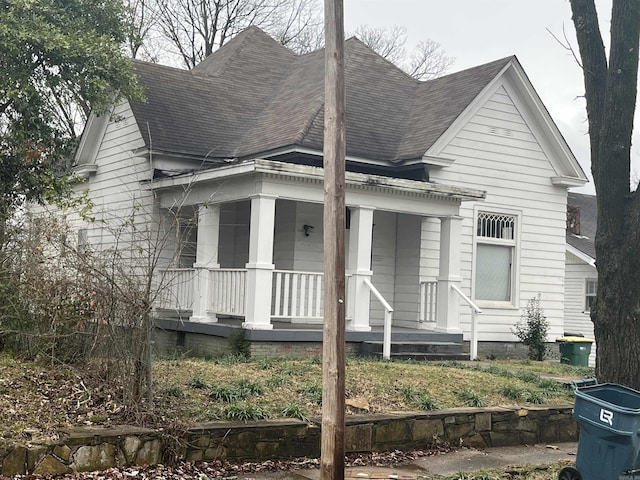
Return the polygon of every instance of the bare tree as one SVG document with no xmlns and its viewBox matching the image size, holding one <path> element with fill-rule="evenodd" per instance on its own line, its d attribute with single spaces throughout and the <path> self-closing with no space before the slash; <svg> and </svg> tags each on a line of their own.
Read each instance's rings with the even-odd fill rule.
<svg viewBox="0 0 640 480">
<path fill-rule="evenodd" d="M 444 75 L 453 62 L 453 58 L 446 56 L 444 51 L 439 43 L 429 39 L 418 43 L 414 50 L 410 52 L 407 62 L 402 62 L 405 70 L 411 76 L 420 80 L 428 80 Z"/>
<path fill-rule="evenodd" d="M 576 31 L 584 78 L 590 145 L 591 167 L 597 195 L 597 232 L 595 241 L 598 277 L 598 288 L 596 300 L 591 312 L 597 346 L 596 375 L 600 381 L 618 383 L 640 389 L 640 240 L 640 190 L 630 188 L 630 154 L 637 93 L 638 69 L 638 52 L 640 33 L 640 2 L 636 0 L 613 0 L 608 56 L 600 31 L 599 22 L 594 0 L 571 0 L 572 18 Z"/>
<path fill-rule="evenodd" d="M 127 27 L 126 38 L 126 46 L 129 55 L 133 58 L 139 58 L 155 62 L 158 60 L 157 45 L 157 34 L 155 29 L 158 23 L 158 15 L 156 5 L 154 0 L 125 0 L 125 10 Z"/>
<path fill-rule="evenodd" d="M 271 25 L 266 29 L 278 42 L 294 51 L 298 53 L 305 53 L 322 48 L 324 39 L 322 12 L 321 6 L 318 0 L 296 0 L 291 2 L 286 8 L 281 8 L 275 11 L 271 19 Z"/>
<path fill-rule="evenodd" d="M 257 26 L 268 33 L 279 42 L 299 54 L 307 53 L 323 47 L 324 39 L 322 16 L 322 5 L 320 0 L 127 0 L 132 17 L 129 50 L 135 58 L 142 49 L 147 57 L 156 62 L 160 48 L 150 46 L 156 34 L 158 41 L 169 46 L 185 68 L 192 68 L 241 31 L 250 26 Z M 429 39 L 419 42 L 414 49 L 406 51 L 407 31 L 405 27 L 395 26 L 390 28 L 362 26 L 356 29 L 355 35 L 369 47 L 419 80 L 427 80 L 443 75 L 453 62 L 453 58 L 447 56 L 439 43 Z"/>
<path fill-rule="evenodd" d="M 276 37 L 285 45 L 294 45 L 297 38 L 303 38 L 307 28 L 316 27 L 320 23 L 318 0 L 156 0 L 159 32 L 175 51 L 186 68 L 192 68 L 238 33 L 250 26 L 257 26 Z"/>
<path fill-rule="evenodd" d="M 398 64 L 405 56 L 405 46 L 407 39 L 407 31 L 405 27 L 395 26 L 390 28 L 384 27 L 373 27 L 366 25 L 361 25 L 355 30 L 354 35 L 364 43 L 383 57 L 393 63 Z"/>
<path fill-rule="evenodd" d="M 395 26 L 390 28 L 382 27 L 370 27 L 365 25 L 357 28 L 355 34 L 360 40 L 383 57 L 397 65 L 414 78 L 421 80 L 429 80 L 443 75 L 453 63 L 453 58 L 447 56 L 439 43 L 429 39 L 419 42 L 415 48 L 407 53 L 405 46 L 407 41 L 407 31 L 405 27 Z"/>
</svg>

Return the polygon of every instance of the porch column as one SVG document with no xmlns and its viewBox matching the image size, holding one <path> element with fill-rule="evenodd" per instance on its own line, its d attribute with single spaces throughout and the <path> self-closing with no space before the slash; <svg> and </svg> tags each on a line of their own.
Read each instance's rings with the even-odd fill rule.
<svg viewBox="0 0 640 480">
<path fill-rule="evenodd" d="M 436 330 L 449 333 L 461 333 L 459 322 L 459 306 L 460 298 L 451 288 L 452 283 L 459 286 L 461 281 L 460 272 L 460 250 L 462 217 L 458 216 L 441 217 L 439 270 L 437 295 Z"/>
<path fill-rule="evenodd" d="M 220 207 L 217 203 L 216 204 L 200 205 L 198 211 L 196 258 L 196 262 L 194 266 L 196 273 L 193 311 L 190 320 L 196 322 L 216 322 L 217 318 L 207 312 L 209 303 L 210 287 L 210 269 L 219 268 L 218 259 L 218 253 L 220 218 Z"/>
<path fill-rule="evenodd" d="M 347 329 L 353 331 L 370 331 L 370 290 L 365 283 L 365 279 L 371 280 L 373 273 L 371 267 L 372 236 L 374 207 L 360 206 L 351 209 L 350 235 L 349 242 L 349 261 L 348 270 L 352 275 L 349 285 L 349 299 L 348 310 L 351 318 L 347 325 Z"/>
<path fill-rule="evenodd" d="M 274 265 L 273 260 L 273 252 L 275 217 L 275 208 L 276 196 L 260 194 L 251 198 L 250 234 L 249 251 L 249 261 L 246 265 L 247 272 L 245 298 L 245 320 L 243 327 L 249 329 L 272 329 L 271 318 L 272 285 Z"/>
</svg>

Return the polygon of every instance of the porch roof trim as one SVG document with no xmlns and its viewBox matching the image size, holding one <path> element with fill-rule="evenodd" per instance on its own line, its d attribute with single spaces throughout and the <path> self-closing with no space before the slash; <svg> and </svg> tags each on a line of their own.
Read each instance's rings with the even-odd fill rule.
<svg viewBox="0 0 640 480">
<path fill-rule="evenodd" d="M 324 169 L 320 167 L 301 165 L 259 158 L 216 168 L 156 179 L 148 183 L 150 189 L 158 191 L 191 184 L 209 182 L 229 178 L 229 177 L 259 173 L 270 175 L 277 175 L 292 178 L 301 178 L 322 182 L 324 178 Z M 364 186 L 390 188 L 400 191 L 458 199 L 462 201 L 483 200 L 487 196 L 485 191 L 442 184 L 352 172 L 345 172 L 345 181 L 347 186 Z"/>
</svg>

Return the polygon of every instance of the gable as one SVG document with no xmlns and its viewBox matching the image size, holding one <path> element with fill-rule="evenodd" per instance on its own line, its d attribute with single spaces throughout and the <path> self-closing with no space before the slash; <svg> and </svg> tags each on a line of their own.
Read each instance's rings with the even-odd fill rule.
<svg viewBox="0 0 640 480">
<path fill-rule="evenodd" d="M 433 163 L 437 165 L 447 165 L 456 161 L 457 149 L 466 142 L 477 142 L 478 155 L 488 152 L 508 162 L 511 157 L 521 168 L 526 168 L 532 162 L 548 162 L 549 179 L 552 184 L 568 187 L 585 185 L 587 177 L 572 153 L 554 122 L 527 78 L 517 60 L 513 58 L 500 75 L 496 76 L 444 133 L 425 153 L 423 157 L 426 163 Z"/>
<path fill-rule="evenodd" d="M 504 87 L 500 86 L 462 127 L 443 149 L 441 155 L 458 159 L 464 158 L 487 171 L 494 171 L 498 178 L 501 172 L 510 171 L 527 176 L 533 175 L 538 176 L 555 177 L 557 173 L 536 136 Z"/>
</svg>

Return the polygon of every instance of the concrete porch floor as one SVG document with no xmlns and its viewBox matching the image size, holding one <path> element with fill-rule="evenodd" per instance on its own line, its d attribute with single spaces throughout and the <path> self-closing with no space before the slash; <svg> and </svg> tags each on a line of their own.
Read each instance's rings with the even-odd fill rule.
<svg viewBox="0 0 640 480">
<path fill-rule="evenodd" d="M 273 330 L 257 330 L 245 329 L 245 339 L 249 341 L 307 342 L 322 342 L 323 324 L 294 323 L 283 321 L 272 321 Z M 227 337 L 234 331 L 241 328 L 243 320 L 239 318 L 221 318 L 217 323 L 202 323 L 170 318 L 156 318 L 156 327 L 165 330 L 211 335 L 221 337 Z M 452 334 L 423 329 L 392 326 L 391 337 L 393 342 L 448 342 L 463 343 L 463 334 Z M 346 331 L 345 336 L 347 342 L 375 342 L 383 340 L 383 326 L 373 326 L 370 332 Z"/>
<path fill-rule="evenodd" d="M 223 355 L 229 348 L 229 341 L 241 333 L 243 341 L 248 342 L 251 355 L 260 356 L 298 356 L 317 355 L 322 353 L 323 325 L 318 323 L 314 324 L 292 323 L 285 321 L 274 321 L 272 330 L 260 330 L 242 329 L 242 319 L 236 318 L 219 319 L 217 323 L 203 323 L 171 318 L 156 318 L 156 335 L 158 351 L 187 351 L 196 356 Z M 469 360 L 469 354 L 464 352 L 463 334 L 452 334 L 394 326 L 391 333 L 391 357 L 399 359 L 430 360 Z M 374 326 L 370 332 L 345 331 L 345 341 L 348 354 L 372 357 L 381 357 L 383 350 L 383 326 Z"/>
</svg>

